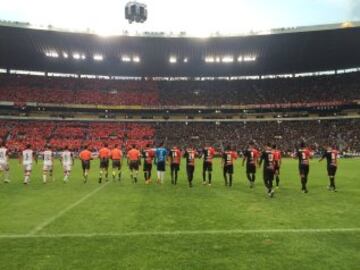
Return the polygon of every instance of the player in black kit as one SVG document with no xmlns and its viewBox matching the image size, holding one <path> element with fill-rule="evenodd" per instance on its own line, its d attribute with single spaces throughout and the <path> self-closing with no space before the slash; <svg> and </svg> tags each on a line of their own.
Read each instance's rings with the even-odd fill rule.
<svg viewBox="0 0 360 270">
<path fill-rule="evenodd" d="M 336 192 L 335 179 L 335 177 L 337 169 L 338 164 L 337 159 L 338 155 L 338 151 L 329 146 L 327 149 L 326 153 L 325 151 L 322 157 L 319 161 L 320 162 L 324 159 L 326 158 L 327 162 L 327 170 L 330 182 L 330 184 L 328 187 L 329 190 L 335 192 Z"/>
<path fill-rule="evenodd" d="M 259 153 L 255 146 L 254 142 L 250 142 L 248 147 L 243 153 L 244 155 L 242 165 L 244 166 L 246 160 L 246 173 L 248 180 L 250 184 L 250 188 L 253 188 L 254 186 L 255 181 L 256 177 L 256 166 L 259 155 Z"/>
<path fill-rule="evenodd" d="M 195 167 L 195 162 L 196 152 L 190 145 L 190 147 L 186 149 L 184 156 L 186 160 L 186 168 L 189 185 L 189 187 L 192 187 L 194 185 L 192 184 Z"/>
<path fill-rule="evenodd" d="M 273 183 L 275 170 L 274 172 L 274 155 L 272 147 L 271 149 L 271 144 L 267 144 L 264 151 L 263 151 L 260 159 L 259 166 L 264 162 L 263 171 L 263 177 L 265 186 L 267 189 L 267 193 L 269 197 L 273 197 L 274 196 Z"/>
</svg>

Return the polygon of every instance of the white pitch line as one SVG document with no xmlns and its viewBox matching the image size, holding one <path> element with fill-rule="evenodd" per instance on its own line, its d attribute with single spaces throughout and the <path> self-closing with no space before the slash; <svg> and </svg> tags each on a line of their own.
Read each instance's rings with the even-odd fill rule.
<svg viewBox="0 0 360 270">
<path fill-rule="evenodd" d="M 222 235 L 245 234 L 294 234 L 303 233 L 307 234 L 326 233 L 347 233 L 360 232 L 360 228 L 309 228 L 305 229 L 243 229 L 221 230 L 204 230 L 182 231 L 153 231 L 135 232 L 113 233 L 84 233 L 62 234 L 7 234 L 0 235 L 0 239 L 4 239 L 29 238 L 86 238 L 117 237 L 148 236 L 167 236 L 190 235 Z"/>
<path fill-rule="evenodd" d="M 37 226 L 26 235 L 30 236 L 34 236 L 34 235 L 42 230 L 50 224 L 65 214 L 69 211 L 77 206 L 87 199 L 95 194 L 105 187 L 106 185 L 110 183 L 111 182 L 108 182 L 103 185 L 102 185 L 91 192 L 87 194 L 74 203 L 68 206 L 55 215 L 45 221 Z"/>
</svg>

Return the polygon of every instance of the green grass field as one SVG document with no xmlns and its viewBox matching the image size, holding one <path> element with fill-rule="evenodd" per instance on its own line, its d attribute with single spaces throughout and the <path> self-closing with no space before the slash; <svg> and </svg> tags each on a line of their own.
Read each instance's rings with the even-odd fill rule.
<svg viewBox="0 0 360 270">
<path fill-rule="evenodd" d="M 338 193 L 327 192 L 328 181 L 324 163 L 319 164 L 315 159 L 311 164 L 308 195 L 301 193 L 296 160 L 284 160 L 282 170 L 280 189 L 276 191 L 275 198 L 271 199 L 266 196 L 259 170 L 255 189 L 251 190 L 246 181 L 244 169 L 237 162 L 233 189 L 224 187 L 219 160 L 214 165 L 213 187 L 201 185 L 201 161 L 196 168 L 195 186 L 191 189 L 187 187 L 183 165 L 178 186 L 171 186 L 168 171 L 165 185 L 144 185 L 142 172 L 138 185 L 131 184 L 128 170 L 124 168 L 123 182 L 97 184 L 98 163 L 93 161 L 89 182 L 83 184 L 78 160 L 67 185 L 62 182 L 62 170 L 57 161 L 55 171 L 56 181 L 43 185 L 41 177 L 41 163 L 35 165 L 30 186 L 24 186 L 21 168 L 16 160 L 11 162 L 11 184 L 0 183 L 0 269 L 200 269 L 338 269 L 360 269 L 360 160 L 341 160 L 337 178 Z"/>
</svg>

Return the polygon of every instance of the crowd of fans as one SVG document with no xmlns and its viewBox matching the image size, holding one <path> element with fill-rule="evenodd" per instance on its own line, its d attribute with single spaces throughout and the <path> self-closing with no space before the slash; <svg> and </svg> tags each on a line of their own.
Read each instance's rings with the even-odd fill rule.
<svg viewBox="0 0 360 270">
<path fill-rule="evenodd" d="M 62 149 L 66 146 L 75 151 L 77 151 L 86 144 L 95 151 L 102 147 L 103 143 L 107 143 L 112 146 L 118 144 L 122 146 L 126 149 L 134 144 L 140 148 L 144 147 L 148 143 L 152 144 L 155 136 L 155 130 L 151 124 L 121 123 L 105 123 L 73 122 L 32 121 L 5 121 L 0 121 L 1 131 L 1 139 L 5 141 L 10 151 L 18 151 L 24 148 L 26 144 L 31 144 L 34 149 L 39 151 L 43 150 L 46 144 L 50 144 L 55 149 Z"/>
<path fill-rule="evenodd" d="M 118 105 L 170 106 L 183 105 L 219 106 L 226 105 L 285 106 L 295 107 L 307 105 L 315 106 L 328 105 L 339 105 L 360 99 L 360 77 L 358 73 L 340 75 L 283 79 L 249 80 L 238 80 L 228 81 L 224 80 L 206 81 L 161 81 L 157 82 L 151 80 L 133 81 L 89 79 L 61 78 L 29 76 L 1 75 L 0 80 L 0 101 L 11 101 L 21 105 L 27 102 L 33 102 L 67 104 Z"/>
<path fill-rule="evenodd" d="M 315 150 L 323 147 L 327 145 L 336 145 L 339 149 L 349 151 L 360 151 L 360 120 L 330 120 L 314 121 L 283 121 L 236 123 L 164 123 L 156 125 L 156 142 L 165 141 L 167 145 L 176 145 L 182 148 L 191 145 L 197 148 L 203 147 L 206 144 L 212 145 L 219 150 L 230 144 L 234 149 L 240 150 L 245 148 L 250 141 L 255 141 L 257 145 L 261 148 L 268 142 L 276 144 L 284 151 L 289 152 L 293 151 L 302 139 Z"/>
<path fill-rule="evenodd" d="M 43 77 L 29 76 L 1 75 L 0 82 L 0 101 L 11 101 L 21 105 L 27 102 L 52 103 L 59 104 L 81 104 L 104 105 L 154 105 L 158 104 L 158 96 L 157 85 L 151 81 L 133 81 L 105 80 Z"/>
<path fill-rule="evenodd" d="M 307 105 L 315 103 L 348 103 L 360 99 L 360 74 L 355 73 L 341 75 L 287 79 L 219 81 L 160 81 L 156 82 L 151 80 L 133 81 L 63 78 L 9 75 L 0 75 L 0 101 L 10 101 L 20 104 L 31 102 L 70 104 L 118 105 L 171 106 L 184 105 L 215 106 L 230 105 L 253 105 L 260 106 L 288 104 L 296 106 L 300 104 Z M 208 143 L 221 150 L 227 143 L 238 149 L 242 149 L 250 140 L 254 140 L 260 146 L 270 141 L 278 144 L 281 149 L 291 151 L 299 141 L 303 139 L 314 148 L 330 143 L 345 149 L 360 151 L 360 120 L 306 121 L 281 122 L 277 121 L 237 123 L 166 123 L 148 124 L 101 122 L 5 121 L 0 121 L 0 138 L 6 141 L 10 150 L 15 151 L 23 148 L 28 142 L 37 150 L 42 150 L 47 143 L 58 149 L 68 146 L 74 150 L 78 150 L 85 144 L 96 150 L 105 142 L 111 145 L 118 144 L 125 148 L 135 144 L 140 148 L 149 143 L 164 141 L 168 146 L 177 145 L 183 148 L 191 144 L 198 147 Z"/>
<path fill-rule="evenodd" d="M 292 79 L 250 80 L 224 81 L 183 81 L 163 82 L 159 83 L 160 95 L 160 103 L 163 105 L 211 105 L 215 106 L 228 105 L 264 105 L 269 104 L 286 106 L 290 104 L 295 107 L 312 103 L 331 105 L 335 105 L 355 100 L 360 98 L 360 75 L 356 73 L 352 74 L 318 77 L 308 77 Z"/>
<path fill-rule="evenodd" d="M 94 150 L 99 149 L 105 142 L 112 146 L 118 144 L 126 149 L 135 144 L 138 148 L 142 148 L 149 143 L 155 146 L 163 142 L 168 147 L 176 145 L 183 149 L 190 145 L 199 148 L 207 144 L 211 145 L 220 150 L 229 145 L 238 150 L 244 149 L 249 141 L 253 139 L 260 148 L 268 142 L 275 143 L 284 151 L 293 151 L 298 143 L 303 140 L 315 150 L 329 144 L 336 145 L 339 149 L 349 151 L 360 151 L 360 120 L 343 120 L 277 121 L 237 123 L 162 123 L 146 124 L 105 122 L 107 123 L 33 121 L 1 121 L 1 138 L 6 141 L 9 149 L 15 151 L 23 149 L 28 142 L 37 150 L 43 150 L 45 145 L 49 142 L 54 149 L 61 149 L 67 145 L 74 151 L 80 150 L 83 145 L 88 145 Z"/>
</svg>

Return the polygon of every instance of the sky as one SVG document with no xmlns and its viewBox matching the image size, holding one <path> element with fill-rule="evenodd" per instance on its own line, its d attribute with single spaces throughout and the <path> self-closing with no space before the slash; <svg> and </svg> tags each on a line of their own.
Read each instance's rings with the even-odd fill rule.
<svg viewBox="0 0 360 270">
<path fill-rule="evenodd" d="M 223 0 L 219 1 L 209 0 L 149 0 L 139 1 L 148 5 L 148 20 L 143 24 L 129 24 L 124 17 L 124 7 L 128 1 L 114 0 L 0 0 L 0 20 L 6 20 L 28 22 L 37 26 L 45 26 L 50 25 L 71 30 L 82 31 L 90 29 L 102 35 L 120 34 L 123 30 L 143 32 L 148 31 L 173 33 L 186 32 L 191 35 L 204 36 L 218 32 L 225 34 L 246 33 L 252 31 L 267 30 L 275 28 L 315 25 L 321 24 L 338 23 L 349 21 L 360 20 L 360 0 Z"/>
</svg>

